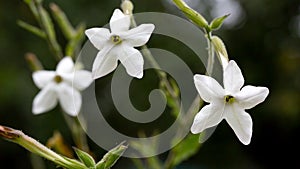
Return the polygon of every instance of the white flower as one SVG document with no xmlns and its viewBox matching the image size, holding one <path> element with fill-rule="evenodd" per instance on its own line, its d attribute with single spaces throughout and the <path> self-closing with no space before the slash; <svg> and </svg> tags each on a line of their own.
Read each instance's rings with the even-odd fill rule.
<svg viewBox="0 0 300 169">
<path fill-rule="evenodd" d="M 268 88 L 264 87 L 246 86 L 242 88 L 244 84 L 244 79 L 240 69 L 234 61 L 230 61 L 227 66 L 224 70 L 223 76 L 223 80 L 224 88 L 214 79 L 208 76 L 202 75 L 195 75 L 194 78 L 195 85 L 202 99 L 210 104 L 203 107 L 200 111 L 195 117 L 193 124 L 191 128 L 191 132 L 195 134 L 199 133 L 206 129 L 217 125 L 224 119 L 226 120 L 237 136 L 240 141 L 247 146 L 250 143 L 252 134 L 252 120 L 249 114 L 244 109 L 249 109 L 264 101 L 267 96 L 269 92 Z"/>
<path fill-rule="evenodd" d="M 94 61 L 92 71 L 93 78 L 96 79 L 104 76 L 113 71 L 117 66 L 119 59 L 126 69 L 127 73 L 131 76 L 139 78 L 143 78 L 143 69 L 144 61 L 141 53 L 133 47 L 138 47 L 146 44 L 150 37 L 155 27 L 153 24 L 143 24 L 135 28 L 129 30 L 130 24 L 130 15 L 125 15 L 118 9 L 116 9 L 113 14 L 110 20 L 110 26 L 111 32 L 105 28 L 92 28 L 85 31 L 86 34 L 91 42 L 99 51 Z"/>
<path fill-rule="evenodd" d="M 57 66 L 56 71 L 47 71 L 43 70 L 34 72 L 33 75 L 33 80 L 35 84 L 41 90 L 35 97 L 33 102 L 33 106 L 32 110 L 34 114 L 40 114 L 50 110 L 56 106 L 59 100 L 61 106 L 66 113 L 72 116 L 76 116 L 79 112 L 81 107 L 82 101 L 81 95 L 79 91 L 83 90 L 89 86 L 93 81 L 92 77 L 91 72 L 84 70 L 75 70 L 73 61 L 70 57 L 66 57 L 61 60 Z"/>
</svg>

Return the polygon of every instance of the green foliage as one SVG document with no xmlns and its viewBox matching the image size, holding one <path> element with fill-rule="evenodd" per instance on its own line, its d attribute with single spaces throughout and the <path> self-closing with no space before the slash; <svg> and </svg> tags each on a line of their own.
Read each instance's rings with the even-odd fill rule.
<svg viewBox="0 0 300 169">
<path fill-rule="evenodd" d="M 101 161 L 99 161 L 96 165 L 96 169 L 108 169 L 112 167 L 122 155 L 125 151 L 127 148 L 128 147 L 123 144 L 125 143 L 121 143 L 121 144 L 112 149 L 107 153 L 104 156 Z"/>
<path fill-rule="evenodd" d="M 221 17 L 216 18 L 211 22 L 209 27 L 210 27 L 211 30 L 218 30 L 222 25 L 225 20 L 230 14 L 226 14 L 228 15 L 225 15 Z"/>
<path fill-rule="evenodd" d="M 82 151 L 79 149 L 74 147 L 75 152 L 82 163 L 84 163 L 85 166 L 89 168 L 94 168 L 96 164 L 92 156 L 91 156 L 87 153 L 83 151 Z"/>
<path fill-rule="evenodd" d="M 189 135 L 171 150 L 172 156 L 172 157 L 168 164 L 167 168 L 172 168 L 176 166 L 189 158 L 197 153 L 201 145 L 199 142 L 199 135 L 189 134 Z"/>
<path fill-rule="evenodd" d="M 36 27 L 25 22 L 19 20 L 18 22 L 17 20 L 17 24 L 24 29 L 44 39 L 46 38 L 46 35 L 44 31 Z"/>
</svg>

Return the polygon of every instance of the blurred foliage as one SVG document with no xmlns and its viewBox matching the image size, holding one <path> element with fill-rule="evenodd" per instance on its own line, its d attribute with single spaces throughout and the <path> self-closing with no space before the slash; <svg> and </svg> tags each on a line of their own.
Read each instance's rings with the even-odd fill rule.
<svg viewBox="0 0 300 169">
<path fill-rule="evenodd" d="M 300 108 L 300 18 L 300 0 L 294 0 L 236 0 L 242 8 L 243 14 L 241 21 L 234 26 L 222 27 L 217 33 L 225 42 L 230 58 L 236 60 L 241 67 L 248 84 L 254 84 L 270 87 L 270 95 L 264 103 L 250 110 L 254 123 L 253 140 L 249 146 L 242 146 L 226 123 L 222 123 L 213 135 L 201 148 L 198 154 L 177 168 L 207 168 L 211 169 L 218 168 L 242 169 L 259 168 L 291 168 L 297 166 L 297 156 L 292 156 L 299 150 Z M 44 41 L 17 26 L 16 22 L 19 18 L 37 26 L 30 11 L 22 1 L 9 1 L 0 0 L 0 60 L 0 124 L 14 127 L 23 130 L 44 143 L 52 136 L 54 130 L 60 131 L 67 142 L 71 142 L 71 136 L 62 116 L 57 109 L 43 115 L 35 116 L 31 113 L 32 100 L 38 90 L 34 85 L 31 78 L 31 73 L 24 58 L 24 53 L 33 52 L 38 56 L 46 69 L 53 69 L 56 63 L 52 57 L 47 45 Z M 89 27 L 105 25 L 110 17 L 113 9 L 121 5 L 119 0 L 88 1 L 84 0 L 62 1 L 54 0 L 69 17 L 71 22 L 76 25 L 82 21 Z M 16 145 L 0 140 L 0 154 L 1 168 L 32 168 L 29 159 L 29 153 Z M 187 47 L 181 48 L 175 47 L 153 37 L 149 45 L 153 47 L 163 48 L 171 51 L 182 57 L 185 62 L 190 65 L 195 73 L 204 73 L 203 66 L 196 61 L 191 51 Z M 164 0 L 159 1 L 133 0 L 136 12 L 165 12 L 182 16 L 181 13 Z M 211 17 L 209 11 L 212 5 L 206 0 L 201 0 L 193 7 L 203 13 L 210 22 Z M 132 161 L 123 158 L 114 168 L 132 168 Z M 106 82 L 111 77 L 107 77 L 98 84 L 97 90 L 103 91 L 109 89 Z M 142 109 L 147 109 L 149 103 L 140 103 L 138 99 L 133 99 L 133 104 Z M 89 141 L 95 151 L 104 153 L 101 149 Z M 139 88 L 143 87 L 148 84 L 133 83 Z M 167 124 L 164 118 L 155 124 Z M 110 96 L 103 96 L 102 101 L 110 98 Z M 57 38 L 61 43 L 65 43 L 63 38 Z M 142 93 L 139 97 L 148 97 L 147 94 Z M 46 4 L 50 4 L 50 0 L 45 0 Z M 121 128 L 118 122 L 115 128 Z M 149 85 L 147 91 L 154 87 Z M 114 108 L 103 108 L 110 111 Z M 128 129 L 136 128 L 129 125 Z M 55 167 L 47 162 L 44 162 L 48 165 Z M 61 31 L 58 37 L 62 37 Z M 124 132 L 131 133 L 130 130 Z"/>
</svg>

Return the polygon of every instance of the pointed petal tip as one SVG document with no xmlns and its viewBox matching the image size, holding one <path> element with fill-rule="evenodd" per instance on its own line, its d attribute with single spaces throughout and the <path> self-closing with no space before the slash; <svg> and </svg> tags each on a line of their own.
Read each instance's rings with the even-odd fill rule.
<svg viewBox="0 0 300 169">
<path fill-rule="evenodd" d="M 33 107 L 32 110 L 33 115 L 37 115 L 45 113 L 45 112 L 39 110 Z"/>
<path fill-rule="evenodd" d="M 201 132 L 197 132 L 199 131 L 194 127 L 193 126 L 195 125 L 193 125 L 190 130 L 192 134 L 199 134 Z"/>
<path fill-rule="evenodd" d="M 240 142 L 244 145 L 249 145 L 251 141 L 251 135 L 249 138 L 245 139 L 241 140 L 243 139 L 239 139 Z"/>
<path fill-rule="evenodd" d="M 138 73 L 140 74 L 135 75 L 136 78 L 141 79 L 143 78 L 143 72 Z"/>
</svg>

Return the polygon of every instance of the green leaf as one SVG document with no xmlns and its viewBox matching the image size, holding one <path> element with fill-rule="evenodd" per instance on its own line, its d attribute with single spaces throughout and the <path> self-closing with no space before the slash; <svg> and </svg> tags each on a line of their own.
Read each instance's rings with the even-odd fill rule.
<svg viewBox="0 0 300 169">
<path fill-rule="evenodd" d="M 228 15 L 225 15 L 221 17 L 215 18 L 210 24 L 210 29 L 213 30 L 218 30 L 222 25 L 224 21 L 230 14 L 226 14 Z"/>
<path fill-rule="evenodd" d="M 65 56 L 69 56 L 74 57 L 76 51 L 79 50 L 80 50 L 81 44 L 84 39 L 85 35 L 84 37 L 84 32 L 86 28 L 85 24 L 81 23 L 76 30 L 75 34 L 72 38 L 72 40 L 71 38 L 66 46 L 65 52 L 66 50 Z"/>
<path fill-rule="evenodd" d="M 73 147 L 75 151 L 75 152 L 82 163 L 84 163 L 86 167 L 90 168 L 94 168 L 96 164 L 95 163 L 94 159 L 87 153 L 77 148 Z"/>
<path fill-rule="evenodd" d="M 199 135 L 189 134 L 184 140 L 174 147 L 171 151 L 172 154 L 173 152 L 173 157 L 171 160 L 168 168 L 172 168 L 177 165 L 186 160 L 190 157 L 197 153 L 197 152 L 201 146 L 201 145 L 199 142 Z"/>
<path fill-rule="evenodd" d="M 41 4 L 40 3 L 37 7 L 39 14 L 40 18 L 41 26 L 44 30 L 47 36 L 48 42 L 51 48 L 51 49 L 55 55 L 58 59 L 61 59 L 63 56 L 60 45 L 58 43 L 56 37 L 56 35 L 53 23 L 51 17 L 50 17 L 48 12 L 45 10 Z"/>
<path fill-rule="evenodd" d="M 51 11 L 54 18 L 58 24 L 62 31 L 65 37 L 70 40 L 71 39 L 72 39 L 75 34 L 75 30 L 71 24 L 69 20 L 65 14 L 59 7 L 59 6 L 54 3 L 51 3 L 50 6 Z"/>
<path fill-rule="evenodd" d="M 19 26 L 28 31 L 44 39 L 46 38 L 46 35 L 44 31 L 34 26 L 22 21 L 18 20 L 17 23 Z"/>
<path fill-rule="evenodd" d="M 109 151 L 109 152 L 105 154 L 101 161 L 99 161 L 96 165 L 96 169 L 108 169 L 112 167 L 122 155 L 125 151 L 127 148 L 128 147 L 124 145 L 124 142 L 123 142 L 117 146 Z"/>
</svg>

